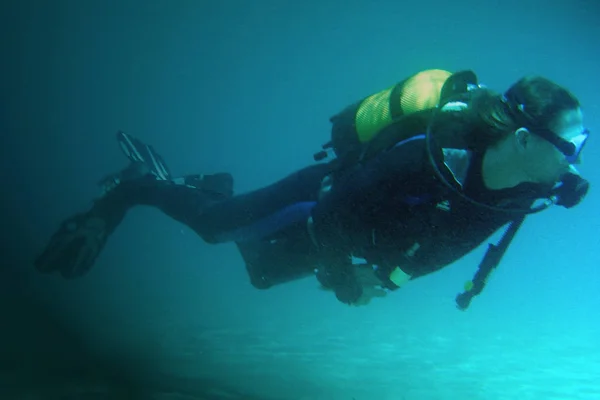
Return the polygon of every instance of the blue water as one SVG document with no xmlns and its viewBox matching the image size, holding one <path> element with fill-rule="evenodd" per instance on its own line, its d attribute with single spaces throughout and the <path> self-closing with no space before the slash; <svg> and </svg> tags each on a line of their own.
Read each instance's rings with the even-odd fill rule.
<svg viewBox="0 0 600 400">
<path fill-rule="evenodd" d="M 100 192 L 96 180 L 127 165 L 113 137 L 120 128 L 154 145 L 175 174 L 231 172 L 239 193 L 265 185 L 311 163 L 313 154 L 329 138 L 329 117 L 351 103 L 425 68 L 474 69 L 483 83 L 500 91 L 527 73 L 542 74 L 569 88 L 582 101 L 587 125 L 593 133 L 598 130 L 597 68 L 598 6 L 594 1 L 415 2 L 323 0 L 318 2 L 244 1 L 22 1 L 1 5 L 2 60 L 0 117 L 3 196 L 0 283 L 0 398 L 5 399 L 133 398 L 152 399 L 411 400 L 600 399 L 599 241 L 600 218 L 597 210 L 598 144 L 592 135 L 581 171 L 593 184 L 588 198 L 574 210 L 553 209 L 528 219 L 483 293 L 466 313 L 454 309 L 454 297 L 473 274 L 484 252 L 483 247 L 448 268 L 361 308 L 344 306 L 310 278 L 264 291 L 252 289 L 234 245 L 206 246 L 192 231 L 150 208 L 134 208 L 111 238 L 89 276 L 71 281 L 36 274 L 30 262 L 64 218 L 89 207 Z"/>
</svg>

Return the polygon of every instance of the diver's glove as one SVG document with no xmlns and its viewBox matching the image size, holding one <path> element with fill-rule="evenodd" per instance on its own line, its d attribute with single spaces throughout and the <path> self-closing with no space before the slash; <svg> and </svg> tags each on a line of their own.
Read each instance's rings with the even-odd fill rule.
<svg viewBox="0 0 600 400">
<path fill-rule="evenodd" d="M 555 189 L 555 195 L 557 199 L 556 204 L 568 208 L 572 208 L 580 203 L 586 195 L 589 190 L 590 183 L 578 174 L 574 173 L 569 173 L 562 179 L 562 183 L 559 187 Z"/>
<path fill-rule="evenodd" d="M 337 299 L 341 302 L 348 305 L 357 306 L 368 305 L 373 298 L 385 297 L 389 291 L 376 276 L 371 265 L 365 264 L 356 265 L 349 261 L 344 260 L 343 264 L 330 262 L 324 267 L 319 268 L 315 272 L 317 278 L 321 284 L 323 289 L 334 291 Z"/>
<path fill-rule="evenodd" d="M 359 265 L 355 266 L 355 273 L 356 279 L 361 287 L 362 293 L 360 297 L 350 305 L 359 306 L 368 305 L 372 299 L 385 297 L 391 291 L 384 286 L 382 281 L 374 274 L 373 266 L 369 264 L 370 265 Z"/>
<path fill-rule="evenodd" d="M 329 260 L 322 264 L 319 268 L 315 270 L 315 274 L 323 289 L 334 291 L 337 299 L 344 304 L 353 304 L 362 296 L 362 289 L 354 274 L 354 270 L 352 264 L 347 260 L 334 262 Z"/>
<path fill-rule="evenodd" d="M 334 291 L 337 299 L 344 304 L 351 304 L 357 301 L 362 294 L 362 289 L 354 274 L 354 268 L 350 258 L 346 256 L 337 254 L 329 254 L 323 258 L 315 272 L 316 277 L 323 289 Z"/>
<path fill-rule="evenodd" d="M 62 222 L 61 226 L 52 237 L 43 252 L 35 259 L 34 264 L 37 270 L 44 273 L 59 272 L 63 277 L 68 279 L 80 277 L 89 271 L 103 248 L 109 236 L 122 220 L 129 207 L 117 197 L 110 194 L 99 199 L 89 211 L 75 215 Z"/>
</svg>

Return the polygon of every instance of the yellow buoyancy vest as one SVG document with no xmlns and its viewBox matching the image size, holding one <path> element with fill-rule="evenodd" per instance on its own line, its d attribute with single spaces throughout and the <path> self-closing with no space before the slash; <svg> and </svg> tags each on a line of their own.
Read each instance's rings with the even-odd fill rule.
<svg viewBox="0 0 600 400">
<path fill-rule="evenodd" d="M 362 143 L 368 142 L 382 129 L 386 127 L 402 116 L 436 107 L 440 101 L 442 89 L 447 80 L 452 74 L 446 70 L 433 69 L 420 72 L 389 88 L 366 98 L 360 103 L 355 114 L 355 127 L 358 140 Z"/>
</svg>

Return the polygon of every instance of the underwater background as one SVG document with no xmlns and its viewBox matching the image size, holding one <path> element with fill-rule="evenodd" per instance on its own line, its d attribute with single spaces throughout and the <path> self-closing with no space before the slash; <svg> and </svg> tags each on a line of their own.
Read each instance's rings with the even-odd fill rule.
<svg viewBox="0 0 600 400">
<path fill-rule="evenodd" d="M 598 74 L 599 3 L 582 0 L 429 1 L 425 2 L 334 0 L 284 1 L 26 0 L 2 2 L 0 106 L 2 197 L 0 284 L 0 399 L 250 399 L 411 400 L 600 399 L 600 215 L 598 208 L 600 104 Z M 455 309 L 454 298 L 474 272 L 485 251 L 485 246 L 449 267 L 364 307 L 346 307 L 309 278 L 263 291 L 252 288 L 235 245 L 208 246 L 186 227 L 149 208 L 133 208 L 108 242 L 92 271 L 82 279 L 69 281 L 36 273 L 31 262 L 64 218 L 87 209 L 99 194 L 98 179 L 127 165 L 114 137 L 119 128 L 155 146 L 175 174 L 231 172 L 237 194 L 265 185 L 313 162 L 312 156 L 330 136 L 329 117 L 359 99 L 386 88 L 412 74 L 428 68 L 475 71 L 482 83 L 500 92 L 526 74 L 541 74 L 570 89 L 581 100 L 591 136 L 580 171 L 593 184 L 587 199 L 575 209 L 554 208 L 528 219 L 482 294 L 465 313 Z"/>
</svg>

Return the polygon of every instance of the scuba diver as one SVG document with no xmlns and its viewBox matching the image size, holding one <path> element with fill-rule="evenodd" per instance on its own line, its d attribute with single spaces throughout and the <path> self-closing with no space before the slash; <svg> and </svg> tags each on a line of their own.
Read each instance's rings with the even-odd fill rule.
<svg viewBox="0 0 600 400">
<path fill-rule="evenodd" d="M 110 236 L 130 208 L 137 205 L 153 206 L 192 229 L 207 243 L 235 242 L 243 258 L 252 285 L 261 289 L 314 275 L 324 289 L 333 291 L 338 300 L 348 305 L 362 305 L 377 297 L 383 297 L 410 281 L 437 271 L 463 257 L 505 226 L 506 230 L 498 244 L 491 244 L 473 279 L 456 298 L 458 309 L 467 309 L 472 298 L 482 292 L 489 274 L 494 270 L 525 217 L 554 205 L 572 208 L 586 196 L 590 184 L 575 169 L 589 135 L 583 124 L 579 101 L 567 90 L 542 76 L 523 77 L 501 95 L 479 84 L 473 71 L 450 72 L 436 69 L 422 71 L 385 90 L 362 99 L 331 118 L 332 138 L 314 158 L 317 162 L 290 175 L 272 185 L 234 196 L 232 176 L 226 173 L 175 177 L 153 147 L 124 132 L 117 133 L 117 140 L 130 162 L 125 169 L 100 181 L 105 193 L 95 200 L 91 209 L 65 220 L 34 264 L 43 273 L 59 272 L 65 278 L 77 278 L 88 272 Z"/>
</svg>

